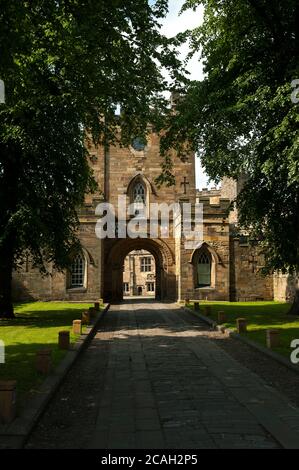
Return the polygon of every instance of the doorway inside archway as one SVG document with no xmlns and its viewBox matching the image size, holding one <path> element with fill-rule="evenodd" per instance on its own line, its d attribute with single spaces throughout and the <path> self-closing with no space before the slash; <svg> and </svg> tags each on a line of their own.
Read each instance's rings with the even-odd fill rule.
<svg viewBox="0 0 299 470">
<path fill-rule="evenodd" d="M 155 299 L 156 295 L 156 263 L 154 255 L 147 250 L 141 249 L 133 250 L 127 254 L 124 260 L 123 273 L 123 299 L 138 297 Z"/>
</svg>

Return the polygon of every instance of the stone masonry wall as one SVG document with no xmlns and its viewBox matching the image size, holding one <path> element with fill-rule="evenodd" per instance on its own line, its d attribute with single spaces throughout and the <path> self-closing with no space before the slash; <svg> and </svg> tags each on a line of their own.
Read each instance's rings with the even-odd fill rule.
<svg viewBox="0 0 299 470">
<path fill-rule="evenodd" d="M 181 299 L 190 298 L 188 299 L 229 300 L 229 270 L 230 266 L 229 261 L 229 225 L 225 215 L 229 201 L 218 197 L 216 200 L 214 195 L 210 197 L 206 196 L 202 196 L 198 193 L 197 201 L 203 204 L 204 223 L 203 232 L 203 240 L 208 250 L 212 256 L 212 283 L 211 287 L 200 288 L 196 287 L 195 271 L 196 267 L 191 263 L 193 250 L 186 249 L 184 245 L 185 239 L 181 240 Z"/>
<path fill-rule="evenodd" d="M 241 246 L 238 238 L 232 240 L 231 245 L 231 263 L 234 274 L 234 279 L 231 277 L 231 300 L 240 301 L 273 300 L 273 280 L 272 276 L 263 277 L 259 272 L 263 265 L 263 257 L 259 255 L 257 247 L 245 246 Z"/>
<path fill-rule="evenodd" d="M 42 277 L 38 270 L 32 268 L 30 263 L 20 271 L 14 273 L 13 280 L 13 297 L 15 301 L 24 300 L 68 300 L 72 301 L 95 300 L 101 296 L 101 240 L 96 238 L 94 230 L 94 222 L 82 219 L 79 236 L 82 243 L 84 255 L 86 259 L 86 267 L 87 271 L 86 282 L 86 286 L 78 288 L 69 288 L 66 273 L 56 272 L 53 270 L 52 266 L 48 266 L 50 276 Z"/>
<path fill-rule="evenodd" d="M 292 276 L 279 272 L 274 274 L 273 278 L 274 300 L 281 301 L 286 301 L 291 302 L 293 299 L 295 294 L 295 290 L 299 288 L 299 276 Z"/>
</svg>

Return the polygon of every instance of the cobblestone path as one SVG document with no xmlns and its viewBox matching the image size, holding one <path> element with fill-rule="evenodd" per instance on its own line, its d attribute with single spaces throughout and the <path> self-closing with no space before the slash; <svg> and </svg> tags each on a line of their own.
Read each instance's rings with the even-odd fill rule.
<svg viewBox="0 0 299 470">
<path fill-rule="evenodd" d="M 89 448 L 108 449 L 115 448 L 144 449 L 149 448 L 196 449 L 219 448 L 299 448 L 299 410 L 293 406 L 279 393 L 267 385 L 257 376 L 237 362 L 209 338 L 208 327 L 191 315 L 173 304 L 133 301 L 112 306 L 102 322 L 99 330 L 87 349 L 81 356 L 56 395 L 27 443 L 27 448 Z"/>
</svg>

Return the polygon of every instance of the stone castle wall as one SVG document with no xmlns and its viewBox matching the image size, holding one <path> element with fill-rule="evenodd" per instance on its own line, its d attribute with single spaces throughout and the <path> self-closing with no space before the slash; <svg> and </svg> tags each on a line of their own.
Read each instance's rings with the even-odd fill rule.
<svg viewBox="0 0 299 470">
<path fill-rule="evenodd" d="M 144 149 L 140 151 L 136 150 L 132 147 L 127 148 L 123 148 L 119 146 L 112 146 L 103 153 L 103 148 L 90 145 L 89 151 L 92 156 L 91 166 L 93 170 L 101 190 L 104 195 L 105 200 L 117 207 L 118 195 L 128 195 L 127 203 L 131 202 L 129 192 L 130 182 L 139 175 L 144 179 L 149 191 L 149 198 L 148 202 L 167 203 L 171 204 L 176 201 L 181 197 L 192 198 L 194 201 L 195 193 L 195 176 L 194 155 L 190 156 L 189 160 L 182 162 L 177 156 L 173 154 L 173 173 L 176 179 L 175 185 L 168 187 L 166 184 L 158 188 L 155 182 L 156 178 L 161 174 L 161 166 L 163 160 L 160 154 L 160 140 L 158 134 L 150 133 L 147 139 L 147 144 Z M 184 178 L 186 178 L 186 185 L 184 185 Z"/>
<path fill-rule="evenodd" d="M 212 258 L 212 283 L 211 287 L 199 288 L 196 287 L 196 278 L 195 267 L 193 261 L 194 250 L 189 250 L 184 247 L 185 239 L 181 240 L 181 298 L 212 300 L 229 300 L 229 225 L 225 215 L 226 208 L 229 202 L 225 199 L 221 199 L 219 193 L 209 196 L 205 193 L 197 192 L 197 202 L 203 203 L 204 224 L 203 231 L 203 240 Z"/>
<path fill-rule="evenodd" d="M 82 219 L 79 236 L 83 247 L 83 251 L 86 261 L 86 286 L 78 288 L 70 288 L 68 284 L 68 275 L 64 272 L 56 272 L 51 265 L 48 266 L 49 276 L 42 276 L 37 269 L 33 269 L 30 262 L 20 271 L 14 273 L 13 280 L 13 297 L 15 301 L 24 300 L 65 300 L 76 301 L 95 300 L 101 297 L 102 273 L 101 265 L 102 261 L 101 254 L 101 241 L 95 237 L 95 223 Z"/>
<path fill-rule="evenodd" d="M 231 290 L 230 294 L 231 300 L 238 301 L 268 301 L 273 300 L 273 276 L 261 276 L 260 271 L 263 266 L 263 257 L 259 253 L 257 247 L 252 247 L 249 245 L 242 245 L 239 238 L 231 238 Z"/>
<path fill-rule="evenodd" d="M 285 301 L 292 302 L 295 294 L 296 289 L 299 289 L 299 276 L 292 276 L 287 274 L 283 274 L 278 272 L 274 274 L 273 278 L 274 300 L 281 301 Z"/>
</svg>

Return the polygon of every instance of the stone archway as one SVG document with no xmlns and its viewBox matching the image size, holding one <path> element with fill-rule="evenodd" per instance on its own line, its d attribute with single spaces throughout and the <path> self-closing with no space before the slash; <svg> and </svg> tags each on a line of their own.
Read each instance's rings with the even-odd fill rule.
<svg viewBox="0 0 299 470">
<path fill-rule="evenodd" d="M 105 265 L 104 288 L 104 297 L 105 301 L 121 301 L 123 298 L 123 267 L 125 258 L 132 250 L 146 250 L 154 256 L 156 265 L 156 298 L 160 300 L 176 300 L 176 282 L 174 256 L 166 242 L 160 239 L 149 239 L 145 238 L 131 239 L 119 239 L 114 241 L 106 240 L 105 247 Z"/>
</svg>

